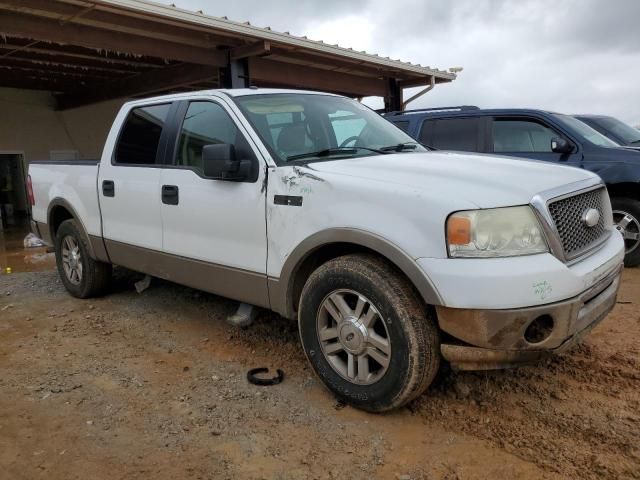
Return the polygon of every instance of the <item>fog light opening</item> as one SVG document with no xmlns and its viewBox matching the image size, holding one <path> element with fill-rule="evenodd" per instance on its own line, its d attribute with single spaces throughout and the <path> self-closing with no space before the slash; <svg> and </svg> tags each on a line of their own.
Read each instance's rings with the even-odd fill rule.
<svg viewBox="0 0 640 480">
<path fill-rule="evenodd" d="M 525 332 L 524 337 L 527 342 L 531 344 L 538 344 L 543 342 L 549 338 L 553 330 L 554 326 L 553 318 L 549 315 L 542 315 L 531 322 Z"/>
</svg>

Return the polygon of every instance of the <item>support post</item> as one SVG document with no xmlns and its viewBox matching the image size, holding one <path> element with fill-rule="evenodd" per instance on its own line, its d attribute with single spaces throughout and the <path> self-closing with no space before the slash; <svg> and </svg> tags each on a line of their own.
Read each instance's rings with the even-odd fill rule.
<svg viewBox="0 0 640 480">
<path fill-rule="evenodd" d="M 244 88 L 249 88 L 251 85 L 249 69 L 249 63 L 247 58 L 233 59 L 230 58 L 226 74 L 224 80 L 224 87 L 233 89 Z"/>
<path fill-rule="evenodd" d="M 387 78 L 386 81 L 387 92 L 384 99 L 385 105 L 385 112 L 401 111 L 403 107 L 403 99 L 402 88 L 399 83 L 395 78 Z"/>
</svg>

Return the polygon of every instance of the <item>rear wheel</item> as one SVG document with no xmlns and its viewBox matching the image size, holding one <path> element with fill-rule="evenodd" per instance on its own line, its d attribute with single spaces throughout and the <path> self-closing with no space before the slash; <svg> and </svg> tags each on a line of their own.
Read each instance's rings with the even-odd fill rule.
<svg viewBox="0 0 640 480">
<path fill-rule="evenodd" d="M 613 198 L 612 202 L 614 222 L 618 231 L 622 234 L 625 241 L 625 247 L 626 251 L 625 260 L 625 266 L 632 267 L 640 265 L 640 201 L 629 198 Z"/>
<path fill-rule="evenodd" d="M 440 365 L 439 336 L 433 317 L 406 279 L 392 266 L 382 259 L 369 254 L 354 254 L 334 259 L 319 267 L 309 278 L 303 290 L 299 307 L 299 326 L 302 343 L 306 354 L 315 371 L 323 381 L 341 400 L 368 411 L 380 412 L 399 407 L 423 393 L 435 376 Z"/>
<path fill-rule="evenodd" d="M 61 279 L 65 287 L 70 294 L 78 298 L 88 298 L 104 294 L 107 290 L 111 279 L 112 265 L 94 260 L 89 255 L 89 249 L 85 239 L 74 220 L 66 220 L 59 227 L 55 239 L 57 267 Z"/>
</svg>

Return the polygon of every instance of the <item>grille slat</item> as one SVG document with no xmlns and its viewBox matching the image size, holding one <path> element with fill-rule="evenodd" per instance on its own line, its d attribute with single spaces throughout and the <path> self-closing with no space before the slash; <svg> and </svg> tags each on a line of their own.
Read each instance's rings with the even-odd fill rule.
<svg viewBox="0 0 640 480">
<path fill-rule="evenodd" d="M 560 237 L 567 260 L 574 259 L 600 242 L 607 234 L 605 200 L 606 190 L 601 188 L 549 203 L 548 208 Z M 583 220 L 584 213 L 590 209 L 596 209 L 600 214 L 600 221 L 593 227 L 588 227 Z"/>
</svg>

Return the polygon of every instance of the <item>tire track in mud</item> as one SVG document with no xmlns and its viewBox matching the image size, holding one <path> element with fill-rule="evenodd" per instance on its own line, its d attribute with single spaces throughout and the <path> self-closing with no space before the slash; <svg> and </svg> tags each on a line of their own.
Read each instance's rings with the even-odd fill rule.
<svg viewBox="0 0 640 480">
<path fill-rule="evenodd" d="M 0 300 L 15 305 L 9 310 L 15 315 L 23 308 L 21 329 L 29 332 L 36 323 L 41 329 L 21 339 L 10 329 L 0 345 L 0 358 L 20 347 L 12 361 L 22 360 L 0 382 L 0 391 L 11 398 L 36 400 L 44 407 L 47 402 L 60 402 L 67 419 L 91 414 L 92 427 L 81 422 L 82 428 L 97 430 L 96 443 L 126 458 L 134 439 L 145 439 L 135 450 L 147 457 L 145 468 L 174 470 L 164 451 L 191 452 L 188 459 L 206 462 L 212 438 L 222 460 L 215 473 L 233 475 L 260 464 L 256 458 L 286 458 L 302 471 L 314 468 L 320 479 L 326 472 L 318 467 L 329 458 L 335 462 L 335 446 L 339 446 L 341 462 L 348 462 L 353 451 L 360 453 L 369 470 L 350 469 L 353 478 L 375 478 L 372 473 L 384 467 L 393 473 L 403 457 L 412 477 L 423 478 L 465 478 L 478 456 L 460 460 L 470 447 L 446 450 L 444 456 L 429 459 L 422 439 L 444 432 L 487 446 L 474 452 L 500 452 L 506 467 L 528 479 L 542 476 L 523 473 L 522 466 L 545 472 L 543 478 L 640 479 L 640 345 L 640 306 L 624 303 L 578 347 L 568 353 L 537 366 L 508 371 L 477 373 L 443 372 L 435 384 L 406 410 L 377 418 L 346 409 L 334 416 L 330 397 L 312 377 L 300 347 L 296 324 L 265 312 L 250 329 L 229 329 L 222 321 L 234 306 L 232 302 L 159 281 L 145 296 L 130 294 L 130 281 L 116 280 L 113 295 L 95 302 L 96 309 L 67 297 L 53 273 L 13 277 L 9 288 L 15 293 Z M 287 383 L 260 396 L 244 383 L 242 373 L 248 366 L 283 366 L 290 378 L 301 384 Z M 361 439 L 354 443 L 347 419 L 367 424 L 382 438 L 376 445 Z M 625 274 L 637 283 L 623 283 L 623 295 L 635 303 L 640 286 L 640 269 Z M 300 453 L 296 448 L 313 438 L 331 439 L 330 448 Z M 407 444 L 420 452 L 415 456 L 399 457 L 399 440 L 413 432 Z M 271 445 L 267 431 L 287 432 L 283 444 Z M 495 457 L 483 457 L 482 472 L 497 471 Z M 194 476 L 208 472 L 204 466 L 194 463 L 188 468 Z M 232 440 L 238 431 L 246 434 L 241 443 Z M 286 415 L 276 424 L 271 417 L 284 411 Z M 128 465 L 126 472 L 136 472 L 137 461 Z M 418 427 L 405 424 L 411 413 Z M 27 397 L 23 388 L 32 385 L 41 390 L 29 390 Z M 102 458 L 98 452 L 88 449 L 93 458 Z M 64 398 L 77 407 L 63 407 Z M 111 432 L 121 434 L 111 444 Z M 47 362 L 64 370 L 64 376 Z"/>
<path fill-rule="evenodd" d="M 446 426 L 489 441 L 527 461 L 531 461 L 550 473 L 576 478 L 640 478 L 640 414 L 638 361 L 633 349 L 608 355 L 598 347 L 589 344 L 580 346 L 568 354 L 551 360 L 548 364 L 511 371 L 479 373 L 449 373 L 431 392 L 414 403 L 411 407 L 417 415 L 437 420 Z"/>
</svg>

